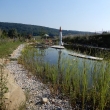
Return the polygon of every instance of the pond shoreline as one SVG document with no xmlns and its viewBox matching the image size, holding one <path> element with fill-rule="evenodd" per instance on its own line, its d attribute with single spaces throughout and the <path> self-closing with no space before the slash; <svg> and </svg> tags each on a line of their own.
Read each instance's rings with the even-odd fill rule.
<svg viewBox="0 0 110 110">
<path fill-rule="evenodd" d="M 72 110 L 72 108 L 69 103 L 69 101 L 65 99 L 65 100 L 60 99 L 58 96 L 54 96 L 54 97 L 52 96 L 49 89 L 46 85 L 41 82 L 27 70 L 22 66 L 24 65 L 18 64 L 18 62 L 16 60 L 14 61 L 10 61 L 6 66 L 6 67 L 11 73 L 15 78 L 16 83 L 24 90 L 22 91 L 28 91 L 29 93 L 29 100 L 27 100 L 26 105 L 26 110 L 54 110 L 52 109 L 59 110 Z M 10 58 L 15 59 L 16 59 L 20 56 L 20 52 L 23 50 L 24 46 L 25 45 L 20 45 L 13 53 L 12 57 Z M 47 99 L 47 102 L 43 103 L 42 101 L 44 97 L 45 98 Z"/>
<path fill-rule="evenodd" d="M 110 53 L 110 48 L 106 48 L 100 47 L 91 46 L 79 44 L 71 44 L 69 45 L 65 45 L 65 46 L 67 49 L 72 50 L 79 53 L 86 55 L 97 57 L 101 57 L 105 60 L 106 60 L 110 59 L 109 55 Z"/>
</svg>

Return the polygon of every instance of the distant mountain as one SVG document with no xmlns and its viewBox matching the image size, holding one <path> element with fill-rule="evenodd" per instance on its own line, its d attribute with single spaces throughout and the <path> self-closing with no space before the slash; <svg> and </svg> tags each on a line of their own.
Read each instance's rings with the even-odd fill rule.
<svg viewBox="0 0 110 110">
<path fill-rule="evenodd" d="M 16 29 L 19 33 L 23 34 L 27 34 L 25 35 L 30 34 L 31 34 L 35 36 L 40 35 L 43 33 L 46 33 L 50 35 L 48 36 L 58 36 L 59 34 L 59 30 L 57 29 L 47 27 L 34 25 L 25 24 L 17 23 L 12 23 L 4 22 L 0 22 L 0 29 L 8 31 L 11 29 Z M 78 34 L 91 34 L 91 32 L 76 31 L 72 31 L 68 30 L 70 31 L 66 30 L 62 30 L 63 36 L 71 35 Z"/>
</svg>

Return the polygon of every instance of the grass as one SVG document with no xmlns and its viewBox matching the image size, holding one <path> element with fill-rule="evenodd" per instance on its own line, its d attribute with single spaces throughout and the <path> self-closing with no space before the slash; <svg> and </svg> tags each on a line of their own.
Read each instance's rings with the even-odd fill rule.
<svg viewBox="0 0 110 110">
<path fill-rule="evenodd" d="M 4 103 L 5 99 L 4 94 L 8 92 L 7 81 L 7 75 L 5 76 L 3 71 L 4 67 L 3 65 L 0 65 L 0 110 L 5 110 L 6 109 L 5 102 Z"/>
<path fill-rule="evenodd" d="M 110 62 L 105 61 L 99 62 L 94 62 L 94 64 L 90 62 L 86 62 L 86 60 L 85 59 L 79 62 L 78 60 L 71 62 L 68 58 L 67 60 L 63 59 L 62 60 L 62 65 L 59 70 L 58 66 L 54 65 L 49 65 L 48 63 L 44 63 L 42 54 L 38 52 L 35 48 L 31 48 L 27 47 L 22 53 L 22 56 L 18 59 L 19 63 L 22 63 L 25 67 L 26 68 L 39 78 L 41 81 L 48 84 L 51 91 L 51 93 L 55 94 L 56 95 L 61 96 L 62 99 L 67 98 L 68 98 L 73 108 L 81 109 L 83 110 L 84 109 L 89 110 L 87 109 L 94 110 L 105 110 L 110 109 L 110 96 L 109 92 L 110 88 Z"/>
<path fill-rule="evenodd" d="M 110 60 L 110 51 L 106 50 L 104 50 L 92 48 L 85 47 L 76 45 L 72 46 L 73 45 L 68 46 L 70 45 L 66 46 L 67 49 L 73 50 L 78 53 L 82 53 L 83 54 L 92 56 L 97 57 L 104 58 L 104 60 Z"/>
<path fill-rule="evenodd" d="M 9 39 L 4 39 L 6 40 L 0 40 L 0 58 L 2 58 L 6 57 L 14 51 L 14 50 L 23 42 L 17 41 L 14 42 Z"/>
<path fill-rule="evenodd" d="M 6 39 L 0 39 L 0 58 L 7 58 L 9 54 L 10 54 L 22 43 L 20 41 L 16 41 L 14 42 L 10 39 L 8 38 L 4 38 Z M 4 94 L 8 91 L 7 84 L 7 77 L 4 76 L 3 73 L 4 66 L 0 65 L 0 110 L 6 110 L 5 101 L 5 99 Z"/>
</svg>

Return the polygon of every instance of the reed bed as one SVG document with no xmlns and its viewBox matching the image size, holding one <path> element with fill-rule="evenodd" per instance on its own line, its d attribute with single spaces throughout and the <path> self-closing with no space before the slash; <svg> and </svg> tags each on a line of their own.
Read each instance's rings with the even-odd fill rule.
<svg viewBox="0 0 110 110">
<path fill-rule="evenodd" d="M 76 60 L 72 62 L 68 58 L 67 60 L 63 59 L 61 60 L 61 64 L 57 65 L 51 65 L 43 61 L 44 54 L 42 54 L 34 48 L 27 47 L 22 51 L 22 55 L 18 60 L 18 62 L 24 65 L 25 67 L 26 68 L 39 78 L 42 82 L 48 84 L 49 87 L 53 95 L 58 95 L 62 100 L 66 98 L 67 100 L 68 98 L 73 108 L 77 108 L 77 110 L 83 109 L 88 110 L 109 110 L 110 108 L 110 93 L 109 95 L 110 87 L 110 63 L 106 61 L 98 62 L 94 62 L 94 66 L 92 62 L 86 62 L 86 60 L 85 59 L 80 61 Z M 80 67 L 79 65 L 80 63 Z"/>
</svg>

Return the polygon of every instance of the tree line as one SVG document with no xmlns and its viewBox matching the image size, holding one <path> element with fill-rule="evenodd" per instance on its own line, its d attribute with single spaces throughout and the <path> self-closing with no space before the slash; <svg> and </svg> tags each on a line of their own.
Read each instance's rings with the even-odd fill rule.
<svg viewBox="0 0 110 110">
<path fill-rule="evenodd" d="M 20 33 L 15 29 L 11 29 L 7 31 L 8 30 L 4 30 L 0 29 L 0 37 L 1 39 L 8 38 L 14 39 L 19 38 L 17 39 L 26 38 L 30 39 L 32 36 L 33 35 L 29 34 L 25 35 Z"/>
<path fill-rule="evenodd" d="M 16 23 L 12 23 L 0 22 L 0 29 L 8 31 L 12 29 L 16 29 L 19 34 L 20 32 L 20 34 L 25 36 L 26 35 L 32 34 L 30 35 L 34 36 L 38 36 L 41 35 L 42 31 L 43 32 L 46 34 L 47 34 L 52 37 L 55 36 L 59 36 L 59 29 L 56 29 L 42 26 L 32 25 L 24 24 Z M 80 34 L 92 34 L 90 32 L 76 31 L 66 30 L 62 30 L 63 34 L 63 36 L 69 35 Z"/>
<path fill-rule="evenodd" d="M 63 41 L 64 42 L 70 44 L 77 44 L 88 45 L 92 46 L 101 47 L 110 48 L 110 33 L 105 33 L 107 34 L 102 33 L 104 34 L 96 35 L 83 36 L 69 37 L 69 36 L 64 38 Z"/>
</svg>

